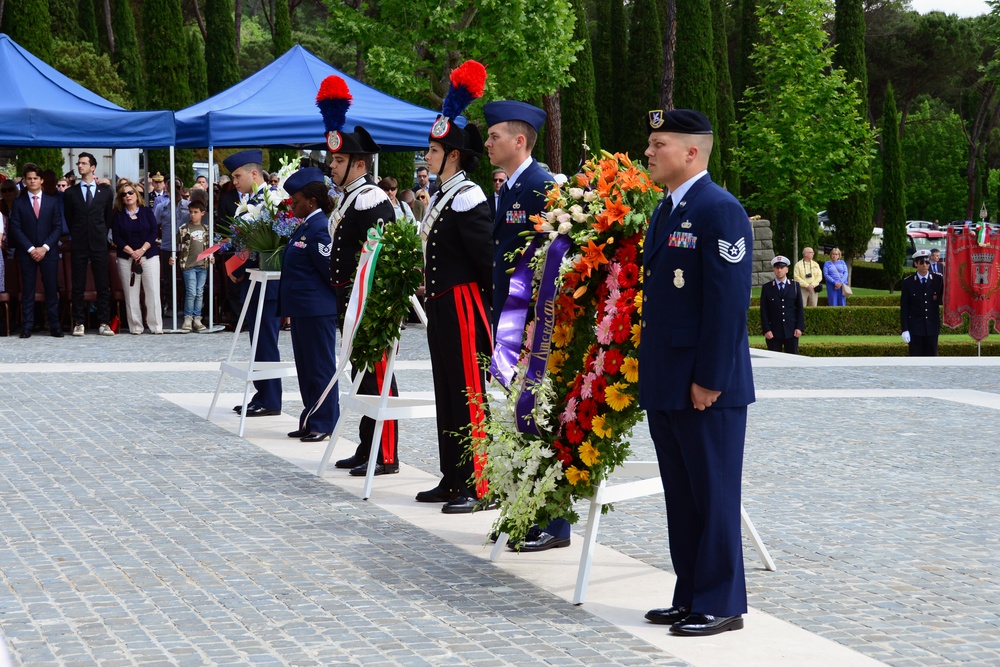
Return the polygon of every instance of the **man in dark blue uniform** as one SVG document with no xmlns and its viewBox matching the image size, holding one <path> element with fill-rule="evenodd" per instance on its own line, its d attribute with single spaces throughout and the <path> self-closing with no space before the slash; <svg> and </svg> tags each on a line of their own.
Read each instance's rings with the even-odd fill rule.
<svg viewBox="0 0 1000 667">
<path fill-rule="evenodd" d="M 260 206 L 267 190 L 263 175 L 261 150 L 247 150 L 233 154 L 223 161 L 224 166 L 231 172 L 234 186 L 246 198 L 246 205 Z M 255 358 L 257 362 L 280 362 L 278 343 L 280 321 L 277 312 L 279 281 L 268 280 L 264 293 L 264 303 Z M 255 392 L 247 407 L 247 417 L 275 416 L 281 413 L 282 389 L 280 378 L 254 381 Z M 241 301 L 246 302 L 249 293 L 250 281 L 245 269 L 260 267 L 257 259 L 250 260 L 234 272 L 231 278 L 234 282 L 240 282 Z M 253 337 L 260 290 L 255 289 L 248 308 L 246 321 L 251 341 Z M 237 211 L 237 216 L 249 214 L 245 209 L 242 205 Z M 238 413 L 242 410 L 242 406 L 238 405 L 232 409 Z"/>
<path fill-rule="evenodd" d="M 797 354 L 799 338 L 804 331 L 804 308 L 800 284 L 787 278 L 789 261 L 785 256 L 777 255 L 771 261 L 775 276 L 774 280 L 761 286 L 760 309 L 761 330 L 765 338 L 768 350 L 793 354 Z"/>
<path fill-rule="evenodd" d="M 902 282 L 900 309 L 902 339 L 909 345 L 909 356 L 937 356 L 939 334 L 941 325 L 940 316 L 940 307 L 943 301 L 943 277 L 930 271 L 931 252 L 923 248 L 914 253 L 913 258 L 917 273 L 906 277 Z"/>
<path fill-rule="evenodd" d="M 526 244 L 521 232 L 534 229 L 529 217 L 543 212 L 545 203 L 545 193 L 552 184 L 552 176 L 530 155 L 546 117 L 546 112 L 525 102 L 505 100 L 484 104 L 484 113 L 488 127 L 488 137 L 485 143 L 491 164 L 502 169 L 509 176 L 501 189 L 493 227 L 493 270 L 492 327 L 495 335 L 509 290 L 510 276 L 508 272 L 517 262 L 506 257 Z M 535 527 L 530 529 L 523 543 L 510 546 L 524 552 L 533 552 L 569 546 L 571 533 L 569 523 L 563 519 L 555 519 L 543 529 Z"/>
<path fill-rule="evenodd" d="M 302 221 L 288 241 L 283 261 L 279 293 L 279 314 L 292 319 L 291 336 L 298 381 L 304 407 L 303 418 L 315 406 L 336 371 L 336 333 L 337 297 L 330 280 L 329 260 L 331 249 L 327 215 L 332 209 L 322 171 L 311 166 L 294 173 L 286 179 L 284 190 L 292 197 L 293 214 Z M 331 434 L 340 412 L 335 387 L 322 405 L 306 419 L 300 419 L 299 439 L 309 442 L 321 441 Z"/>
<path fill-rule="evenodd" d="M 740 202 L 710 179 L 706 170 L 714 139 L 709 119 L 693 110 L 649 111 L 649 167 L 651 178 L 669 189 L 651 218 L 643 254 L 644 289 L 639 367 L 639 403 L 647 412 L 665 493 L 671 558 L 677 579 L 671 607 L 648 611 L 647 620 L 670 625 L 673 634 L 699 636 L 742 628 L 747 605 L 741 536 L 741 476 L 748 404 L 755 400 L 746 323 L 750 299 L 753 243 L 751 226 Z"/>
</svg>

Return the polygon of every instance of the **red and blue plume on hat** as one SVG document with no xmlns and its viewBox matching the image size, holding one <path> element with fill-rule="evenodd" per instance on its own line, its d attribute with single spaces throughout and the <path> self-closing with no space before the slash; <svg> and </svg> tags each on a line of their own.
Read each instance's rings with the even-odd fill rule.
<svg viewBox="0 0 1000 667">
<path fill-rule="evenodd" d="M 486 68 L 480 63 L 474 60 L 468 60 L 453 70 L 450 76 L 450 87 L 442 105 L 442 115 L 453 120 L 462 113 L 470 103 L 483 95 L 487 76 Z"/>
<path fill-rule="evenodd" d="M 316 98 L 316 104 L 322 115 L 327 132 L 339 132 L 346 122 L 346 114 L 352 102 L 352 97 L 346 83 L 340 76 L 330 75 L 323 80 Z"/>
</svg>

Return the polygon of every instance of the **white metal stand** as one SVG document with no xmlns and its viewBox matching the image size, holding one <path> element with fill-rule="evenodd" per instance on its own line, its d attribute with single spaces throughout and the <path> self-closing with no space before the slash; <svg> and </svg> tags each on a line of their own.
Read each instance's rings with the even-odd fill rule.
<svg viewBox="0 0 1000 667">
<path fill-rule="evenodd" d="M 264 305 L 264 297 L 267 281 L 280 279 L 281 271 L 265 271 L 258 269 L 248 269 L 250 287 L 234 332 L 233 339 L 227 358 L 220 366 L 220 379 L 206 419 L 211 418 L 218 401 L 225 375 L 230 375 L 244 382 L 244 394 L 242 402 L 241 416 L 238 434 L 241 438 L 244 433 L 247 406 L 252 383 L 257 380 L 276 379 L 297 376 L 294 362 L 256 362 L 255 360 Z M 259 295 L 249 359 L 245 362 L 233 362 L 235 347 L 241 336 L 242 327 L 254 292 L 259 287 Z"/>
<path fill-rule="evenodd" d="M 360 386 L 367 371 L 361 370 L 355 378 L 350 393 L 346 396 L 340 398 L 340 414 L 333 433 L 316 472 L 321 477 L 325 472 L 340 434 L 345 424 L 346 417 L 349 410 L 356 410 L 365 416 L 376 420 L 362 497 L 366 500 L 371 496 L 375 469 L 385 421 L 436 417 L 434 400 L 389 396 L 397 354 L 397 340 L 391 347 L 388 357 L 381 394 L 377 396 L 358 394 Z M 341 359 L 341 363 L 346 363 L 347 359 Z"/>
<path fill-rule="evenodd" d="M 656 475 L 641 480 L 614 485 L 608 485 L 606 480 L 601 482 L 596 492 L 591 498 L 585 533 L 584 542 L 572 604 L 582 604 L 585 600 L 603 505 L 663 493 L 663 487 L 656 462 L 626 462 L 615 472 L 624 473 L 628 476 L 647 475 Z M 776 566 L 748 515 L 741 504 L 741 523 L 744 531 L 750 539 L 765 569 L 776 572 Z M 501 533 L 492 550 L 490 559 L 495 562 L 506 547 L 509 536 L 505 533 Z"/>
</svg>

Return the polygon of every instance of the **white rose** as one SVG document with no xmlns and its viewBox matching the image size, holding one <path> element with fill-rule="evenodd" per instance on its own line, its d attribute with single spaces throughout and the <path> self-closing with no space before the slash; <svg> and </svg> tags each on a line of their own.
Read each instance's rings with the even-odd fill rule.
<svg viewBox="0 0 1000 667">
<path fill-rule="evenodd" d="M 558 234 L 568 234 L 572 229 L 572 224 L 568 221 L 560 223 L 558 230 Z"/>
<path fill-rule="evenodd" d="M 570 214 L 565 212 L 557 215 L 557 221 L 561 224 L 570 222 L 571 218 Z"/>
<path fill-rule="evenodd" d="M 588 190 L 583 196 L 584 201 L 588 202 L 588 203 L 596 201 L 599 197 L 598 191 L 593 190 Z"/>
<path fill-rule="evenodd" d="M 581 188 L 573 187 L 568 189 L 568 194 L 571 198 L 579 200 L 585 196 L 585 191 Z"/>
<path fill-rule="evenodd" d="M 578 212 L 574 212 L 572 215 L 573 220 L 578 223 L 585 223 L 588 219 L 588 214 L 582 211 Z"/>
</svg>

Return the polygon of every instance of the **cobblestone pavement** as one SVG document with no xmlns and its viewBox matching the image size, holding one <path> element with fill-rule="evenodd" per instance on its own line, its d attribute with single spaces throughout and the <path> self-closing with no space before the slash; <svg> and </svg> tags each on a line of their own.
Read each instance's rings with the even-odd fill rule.
<svg viewBox="0 0 1000 667">
<path fill-rule="evenodd" d="M 575 607 L 450 546 L 429 540 L 427 533 L 165 402 L 158 393 L 215 391 L 217 371 L 172 372 L 146 362 L 211 362 L 226 356 L 230 334 L 52 339 L 41 333 L 26 341 L 0 337 L 0 362 L 24 371 L 0 374 L 0 510 L 3 514 L 0 579 L 10 592 L 0 600 L 0 622 L 17 664 L 526 665 L 679 665 L 686 664 Z M 746 543 L 750 605 L 890 665 L 1000 664 L 1000 502 L 996 407 L 969 406 L 955 400 L 878 395 L 881 390 L 977 390 L 995 397 L 1000 367 L 759 367 L 754 374 L 761 399 L 750 408 L 743 502 L 779 568 L 766 573 Z M 601 543 L 669 571 L 662 498 L 652 497 L 624 502 L 601 522 Z M 431 428 L 401 423 L 401 459 L 434 474 L 438 456 Z M 401 360 L 426 360 L 423 327 L 411 326 L 404 334 Z M 402 391 L 429 391 L 430 371 L 418 368 L 400 371 Z M 641 424 L 633 438 L 634 459 L 654 458 L 647 431 Z M 69 372 L 80 362 L 134 365 L 126 372 Z M 861 398 L 816 397 L 807 392 L 818 390 L 870 390 Z M 775 390 L 798 391 L 794 398 L 769 398 Z M 288 334 L 282 334 L 282 350 L 291 358 Z"/>
</svg>

